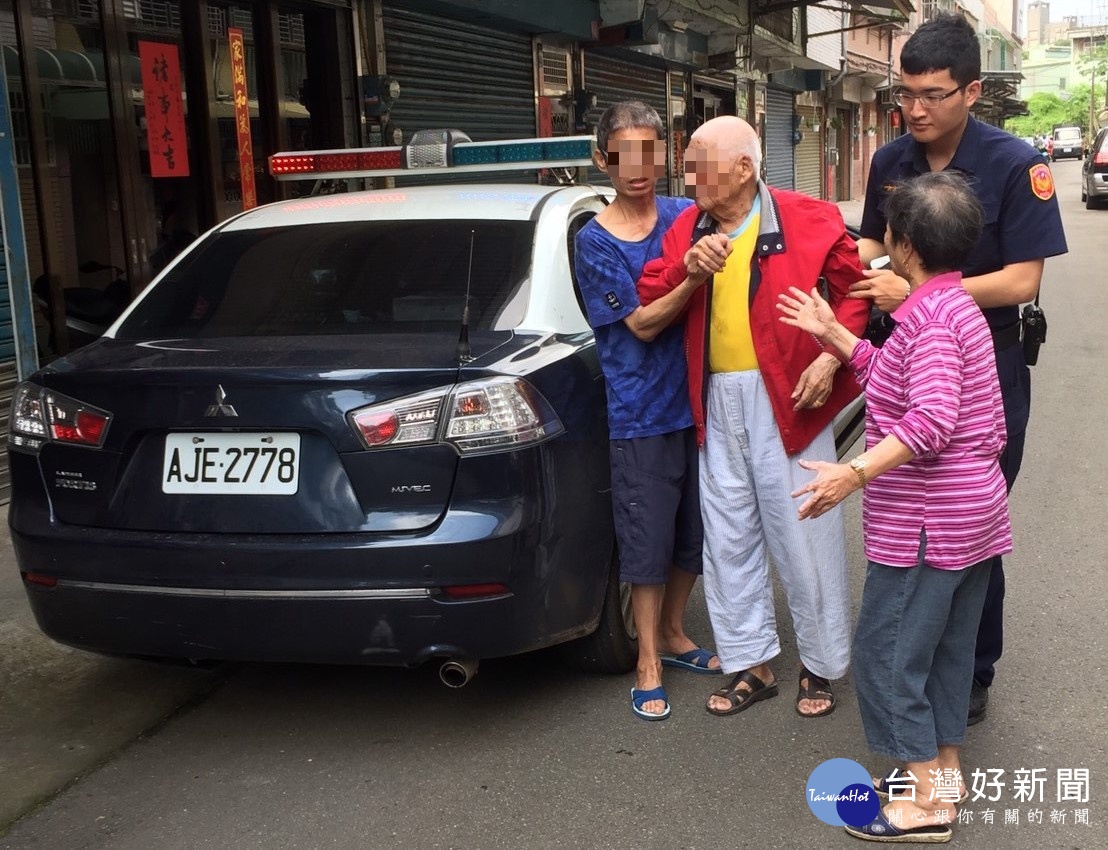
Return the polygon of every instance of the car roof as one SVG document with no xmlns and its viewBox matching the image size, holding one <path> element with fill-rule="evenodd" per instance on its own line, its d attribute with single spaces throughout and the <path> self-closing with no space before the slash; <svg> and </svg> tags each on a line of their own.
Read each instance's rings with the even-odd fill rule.
<svg viewBox="0 0 1108 850">
<path fill-rule="evenodd" d="M 521 184 L 455 184 L 405 187 L 306 197 L 276 202 L 245 212 L 224 223 L 220 230 L 232 231 L 349 221 L 453 219 L 478 220 L 530 220 L 546 200 L 557 195 L 562 203 L 611 192 L 603 188 L 584 185 L 544 186 Z"/>
</svg>

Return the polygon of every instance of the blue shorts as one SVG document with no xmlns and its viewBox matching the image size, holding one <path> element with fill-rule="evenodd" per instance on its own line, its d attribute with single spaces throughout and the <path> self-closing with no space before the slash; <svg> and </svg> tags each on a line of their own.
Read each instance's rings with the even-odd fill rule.
<svg viewBox="0 0 1108 850">
<path fill-rule="evenodd" d="M 620 580 L 634 584 L 665 584 L 671 564 L 698 576 L 702 571 L 703 530 L 699 501 L 698 455 L 694 429 L 690 428 L 658 436 L 611 440 L 610 445 L 612 494 L 615 531 L 620 557 Z"/>
</svg>

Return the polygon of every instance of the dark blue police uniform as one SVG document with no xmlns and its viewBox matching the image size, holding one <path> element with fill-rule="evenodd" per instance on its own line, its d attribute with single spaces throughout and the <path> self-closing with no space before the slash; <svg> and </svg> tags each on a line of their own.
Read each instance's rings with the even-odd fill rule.
<svg viewBox="0 0 1108 850">
<path fill-rule="evenodd" d="M 963 172 L 984 208 L 984 231 L 962 272 L 965 278 L 995 272 L 1007 265 L 1059 255 L 1067 251 L 1057 200 L 1049 174 L 1044 182 L 1045 157 L 1023 141 L 1002 130 L 970 117 L 956 152 L 947 169 Z M 1000 462 L 1010 492 L 1021 466 L 1030 402 L 1030 374 L 1019 343 L 1019 306 L 1008 306 L 983 309 L 993 333 L 1007 432 L 1007 445 Z M 879 148 L 872 162 L 860 235 L 882 241 L 886 230 L 885 206 L 896 185 L 931 170 L 923 146 L 908 133 Z M 1002 607 L 1005 581 L 999 556 L 994 561 L 978 635 L 974 679 L 987 688 L 993 681 L 995 663 L 1002 653 Z"/>
</svg>

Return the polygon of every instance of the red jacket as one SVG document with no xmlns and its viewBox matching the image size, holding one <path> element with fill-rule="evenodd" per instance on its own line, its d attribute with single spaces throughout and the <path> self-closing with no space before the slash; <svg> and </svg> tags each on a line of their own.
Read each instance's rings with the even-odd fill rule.
<svg viewBox="0 0 1108 850">
<path fill-rule="evenodd" d="M 848 367 L 841 367 L 835 375 L 832 393 L 823 407 L 794 411 L 791 395 L 802 373 L 823 350 L 812 335 L 779 321 L 778 296 L 793 285 L 808 291 L 822 278 L 822 289 L 841 324 L 859 336 L 864 332 L 870 310 L 870 301 L 845 299 L 849 286 L 863 277 L 858 252 L 835 205 L 795 192 L 772 189 L 760 183 L 760 229 L 751 268 L 750 320 L 755 352 L 787 454 L 792 455 L 802 451 L 860 391 Z M 663 256 L 646 264 L 637 290 L 644 306 L 671 291 L 687 277 L 684 257 L 696 237 L 715 230 L 715 222 L 694 206 L 681 213 L 663 239 Z M 691 297 L 686 314 L 686 349 L 691 406 L 699 444 L 704 442 L 709 304 L 711 280 Z"/>
</svg>

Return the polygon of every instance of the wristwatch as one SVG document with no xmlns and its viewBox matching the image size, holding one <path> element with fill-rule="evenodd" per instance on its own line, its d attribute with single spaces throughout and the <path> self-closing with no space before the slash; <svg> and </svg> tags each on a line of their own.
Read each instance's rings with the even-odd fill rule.
<svg viewBox="0 0 1108 850">
<path fill-rule="evenodd" d="M 849 466 L 857 475 L 861 486 L 865 486 L 868 480 L 867 471 L 868 461 L 864 456 L 860 455 L 849 461 Z"/>
</svg>

